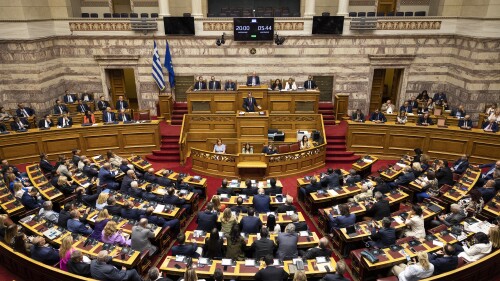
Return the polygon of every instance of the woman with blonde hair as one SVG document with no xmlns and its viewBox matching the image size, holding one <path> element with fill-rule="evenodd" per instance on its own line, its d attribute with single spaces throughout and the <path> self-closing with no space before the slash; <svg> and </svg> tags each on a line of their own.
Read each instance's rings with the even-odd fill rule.
<svg viewBox="0 0 500 281">
<path fill-rule="evenodd" d="M 105 227 L 107 224 L 110 218 L 110 216 L 107 209 L 103 209 L 103 210 L 99 212 L 97 218 L 95 219 L 94 230 L 90 236 L 89 238 L 92 238 L 97 240 L 100 241 L 102 240 L 102 232 Z"/>
<path fill-rule="evenodd" d="M 420 251 L 416 253 L 416 255 L 418 262 L 411 261 L 407 264 L 403 264 L 395 265 L 391 270 L 393 274 L 397 276 L 399 281 L 419 280 L 425 278 L 432 276 L 434 269 L 434 265 L 429 262 L 428 255 L 426 252 Z"/>
<path fill-rule="evenodd" d="M 222 212 L 226 209 L 226 205 L 221 203 L 220 197 L 218 195 L 214 195 L 211 201 L 214 205 L 214 210 L 218 212 Z"/>
<path fill-rule="evenodd" d="M 183 279 L 180 281 L 198 281 L 198 279 L 197 274 L 195 269 L 191 267 L 189 267 L 184 274 Z"/>
<path fill-rule="evenodd" d="M 114 244 L 118 244 L 121 246 L 125 246 L 123 245 L 129 246 L 131 245 L 131 241 L 130 239 L 126 240 L 124 236 L 122 235 L 121 230 L 117 232 L 117 223 L 114 221 L 108 221 L 102 232 L 102 242 L 107 243 Z"/>
<path fill-rule="evenodd" d="M 4 242 L 9 245 L 13 245 L 14 241 L 14 239 L 18 233 L 19 228 L 18 225 L 14 224 L 10 225 L 5 229 L 4 239 Z"/>
<path fill-rule="evenodd" d="M 413 173 L 416 179 L 417 178 L 423 173 L 423 168 L 422 170 L 421 163 L 419 162 L 414 162 L 413 164 L 412 162 L 412 167 Z"/>
<path fill-rule="evenodd" d="M 104 209 L 107 205 L 107 200 L 109 196 L 109 193 L 105 192 L 101 192 L 98 197 L 96 203 L 96 209 L 100 211 Z"/>
<path fill-rule="evenodd" d="M 493 249 L 500 249 L 500 226 L 497 225 L 497 226 L 490 227 L 489 232 L 489 237 L 492 244 Z"/>
<path fill-rule="evenodd" d="M 15 182 L 13 187 L 14 195 L 16 198 L 21 199 L 23 195 L 26 190 L 24 190 L 23 185 L 21 182 Z"/>
<path fill-rule="evenodd" d="M 234 224 L 237 224 L 237 220 L 235 216 L 232 213 L 231 209 L 227 208 L 226 208 L 223 213 L 223 215 L 221 219 L 221 231 L 224 233 L 225 237 L 229 237 L 231 229 Z"/>
<path fill-rule="evenodd" d="M 7 227 L 6 223 L 8 218 L 9 217 L 5 214 L 0 214 L 0 237 L 3 237 L 5 233 L 5 231 Z"/>
<path fill-rule="evenodd" d="M 293 281 L 307 281 L 307 277 L 304 271 L 302 270 L 298 270 L 300 271 L 296 271 L 293 278 Z"/>
<path fill-rule="evenodd" d="M 60 245 L 59 251 L 60 263 L 59 261 L 60 268 L 61 270 L 68 271 L 67 266 L 67 264 L 71 257 L 71 253 L 75 250 L 72 245 L 73 245 L 73 239 L 72 235 L 66 235 L 62 240 L 61 247 Z"/>
</svg>

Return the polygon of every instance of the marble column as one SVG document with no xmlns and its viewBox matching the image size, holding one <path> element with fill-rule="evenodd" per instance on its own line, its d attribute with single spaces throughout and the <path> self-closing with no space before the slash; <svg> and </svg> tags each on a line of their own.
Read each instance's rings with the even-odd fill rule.
<svg viewBox="0 0 500 281">
<path fill-rule="evenodd" d="M 158 0 L 159 10 L 159 17 L 161 18 L 170 16 L 169 5 L 169 0 Z"/>
<path fill-rule="evenodd" d="M 339 3 L 337 16 L 343 16 L 347 17 L 349 12 L 349 0 L 339 0 Z"/>
<path fill-rule="evenodd" d="M 202 8 L 202 4 L 201 0 L 192 0 L 192 10 L 191 15 L 196 18 L 202 18 L 203 16 Z"/>
<path fill-rule="evenodd" d="M 316 15 L 315 10 L 315 0 L 305 0 L 305 6 L 304 17 L 311 17 Z"/>
</svg>

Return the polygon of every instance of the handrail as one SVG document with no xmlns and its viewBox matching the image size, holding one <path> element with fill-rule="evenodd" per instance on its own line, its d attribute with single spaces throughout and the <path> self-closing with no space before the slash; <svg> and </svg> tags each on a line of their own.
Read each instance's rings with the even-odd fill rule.
<svg viewBox="0 0 500 281">
<path fill-rule="evenodd" d="M 180 164 L 183 165 L 185 164 L 186 156 L 185 146 L 186 142 L 186 137 L 184 134 L 184 127 L 186 123 L 186 114 L 183 115 L 183 120 L 181 128 L 181 130 L 178 143 L 179 145 Z"/>
</svg>

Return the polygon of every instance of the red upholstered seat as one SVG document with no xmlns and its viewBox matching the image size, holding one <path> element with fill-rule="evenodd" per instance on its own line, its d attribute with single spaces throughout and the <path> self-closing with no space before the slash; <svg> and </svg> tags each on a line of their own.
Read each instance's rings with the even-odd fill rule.
<svg viewBox="0 0 500 281">
<path fill-rule="evenodd" d="M 287 143 L 287 145 L 279 145 L 278 147 L 278 151 L 281 155 L 281 153 L 286 153 L 290 152 L 290 147 Z"/>
<path fill-rule="evenodd" d="M 298 150 L 300 150 L 300 146 L 298 142 L 296 143 L 294 143 L 290 144 L 290 152 L 300 151 Z"/>
<path fill-rule="evenodd" d="M 399 279 L 395 276 L 388 276 L 390 277 L 377 278 L 377 281 L 396 281 Z"/>
</svg>

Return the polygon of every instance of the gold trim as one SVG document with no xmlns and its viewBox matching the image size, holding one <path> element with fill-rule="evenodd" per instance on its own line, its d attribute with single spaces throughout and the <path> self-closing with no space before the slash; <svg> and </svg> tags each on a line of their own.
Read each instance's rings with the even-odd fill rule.
<svg viewBox="0 0 500 281">
<path fill-rule="evenodd" d="M 441 27 L 441 21 L 377 21 L 377 30 L 439 30 Z"/>
<path fill-rule="evenodd" d="M 76 31 L 131 31 L 131 23 L 129 22 L 69 22 L 70 32 Z"/>
</svg>

